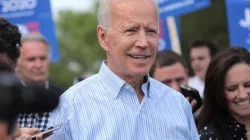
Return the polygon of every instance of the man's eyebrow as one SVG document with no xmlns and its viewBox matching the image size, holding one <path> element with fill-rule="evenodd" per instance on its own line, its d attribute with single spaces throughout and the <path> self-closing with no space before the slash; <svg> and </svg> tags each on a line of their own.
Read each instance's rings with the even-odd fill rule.
<svg viewBox="0 0 250 140">
<path fill-rule="evenodd" d="M 125 24 L 124 29 L 129 29 L 138 27 L 138 25 L 134 24 L 128 24 L 130 25 L 126 25 Z"/>
<path fill-rule="evenodd" d="M 158 28 L 159 27 L 153 26 L 146 26 L 145 28 L 157 30 Z"/>
<path fill-rule="evenodd" d="M 174 80 L 184 80 L 186 78 L 182 77 L 178 77 Z"/>
<path fill-rule="evenodd" d="M 171 82 L 173 80 L 171 79 L 165 79 L 161 81 L 162 83 Z"/>
<path fill-rule="evenodd" d="M 159 33 L 159 28 L 156 26 L 149 26 L 144 28 L 147 30 L 152 30 L 158 33 Z"/>
</svg>

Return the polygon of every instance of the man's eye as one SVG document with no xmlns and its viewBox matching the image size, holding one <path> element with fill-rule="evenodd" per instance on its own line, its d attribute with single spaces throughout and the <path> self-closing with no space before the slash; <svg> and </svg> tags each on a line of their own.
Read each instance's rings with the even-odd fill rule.
<svg viewBox="0 0 250 140">
<path fill-rule="evenodd" d="M 181 83 L 186 79 L 183 77 L 179 78 L 177 78 L 176 81 L 177 83 Z"/>
<path fill-rule="evenodd" d="M 166 85 L 170 85 L 172 82 L 172 80 L 165 80 L 161 82 L 164 83 Z"/>
<path fill-rule="evenodd" d="M 37 59 L 35 58 L 28 58 L 27 61 L 32 62 L 30 61 L 35 61 Z"/>
<path fill-rule="evenodd" d="M 40 57 L 40 60 L 46 60 L 48 58 L 46 57 Z"/>
<path fill-rule="evenodd" d="M 135 30 L 133 29 L 128 29 L 124 32 L 135 32 Z"/>
<path fill-rule="evenodd" d="M 206 58 L 202 57 L 199 57 L 198 60 L 204 60 Z"/>
<path fill-rule="evenodd" d="M 148 33 L 156 34 L 157 32 L 154 30 L 147 30 L 147 34 Z"/>
</svg>

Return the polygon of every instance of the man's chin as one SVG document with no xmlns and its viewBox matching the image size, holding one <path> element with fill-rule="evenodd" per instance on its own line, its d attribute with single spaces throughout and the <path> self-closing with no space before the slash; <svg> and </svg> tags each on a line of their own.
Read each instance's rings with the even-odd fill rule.
<svg viewBox="0 0 250 140">
<path fill-rule="evenodd" d="M 45 82 L 46 80 L 47 82 L 47 79 L 41 78 L 35 78 L 30 81 L 31 82 L 34 84 L 44 84 Z"/>
<path fill-rule="evenodd" d="M 195 75 L 197 77 L 200 79 L 204 79 L 204 76 L 202 72 L 196 72 Z"/>
<path fill-rule="evenodd" d="M 132 76 L 135 77 L 136 77 L 140 78 L 148 75 L 148 71 L 135 71 Z"/>
</svg>

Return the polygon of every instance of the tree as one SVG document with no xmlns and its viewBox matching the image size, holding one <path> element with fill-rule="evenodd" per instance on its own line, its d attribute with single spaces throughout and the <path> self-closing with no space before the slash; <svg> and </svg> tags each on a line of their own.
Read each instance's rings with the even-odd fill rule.
<svg viewBox="0 0 250 140">
<path fill-rule="evenodd" d="M 84 12 L 63 11 L 59 13 L 59 18 L 56 23 L 57 27 L 58 41 L 60 53 L 60 62 L 51 64 L 50 73 L 50 78 L 57 83 L 65 87 L 72 85 L 73 78 L 87 72 L 91 72 L 95 73 L 98 70 L 102 60 L 105 58 L 105 53 L 99 44 L 96 33 L 97 20 L 97 16 L 96 9 L 92 10 L 94 11 Z"/>
</svg>

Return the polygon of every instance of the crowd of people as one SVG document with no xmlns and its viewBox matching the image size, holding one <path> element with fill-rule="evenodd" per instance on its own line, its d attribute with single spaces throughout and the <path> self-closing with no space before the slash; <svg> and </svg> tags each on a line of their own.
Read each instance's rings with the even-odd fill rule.
<svg viewBox="0 0 250 140">
<path fill-rule="evenodd" d="M 45 139 L 52 140 L 84 140 L 101 139 L 120 140 L 124 139 L 139 140 L 161 139 L 178 140 L 250 140 L 250 54 L 248 50 L 239 46 L 232 46 L 222 50 L 218 50 L 218 46 L 211 41 L 205 40 L 197 40 L 192 43 L 189 51 L 190 61 L 185 61 L 181 55 L 169 50 L 158 52 L 159 40 L 159 22 L 157 5 L 151 0 L 101 0 L 98 11 L 97 37 L 100 45 L 106 53 L 106 60 L 103 61 L 97 74 L 77 79 L 73 86 L 68 89 L 64 89 L 48 80 L 49 70 L 50 45 L 41 34 L 30 34 L 21 36 L 17 27 L 0 17 L 0 64 L 9 66 L 8 72 L 15 73 L 23 87 L 30 87 L 34 84 L 42 86 L 46 91 L 51 89 L 61 95 L 59 105 L 51 112 L 32 112 L 20 113 L 16 118 L 14 123 L 10 124 L 5 118 L 0 115 L 0 139 L 31 140 L 33 135 L 38 134 L 34 139 L 39 140 Z M 62 126 L 52 133 L 40 134 L 50 128 L 58 125 Z M 190 94 L 184 94 L 183 85 Z M 194 76 L 190 77 L 189 71 L 193 71 Z M 197 106 L 202 101 L 202 105 Z"/>
</svg>

